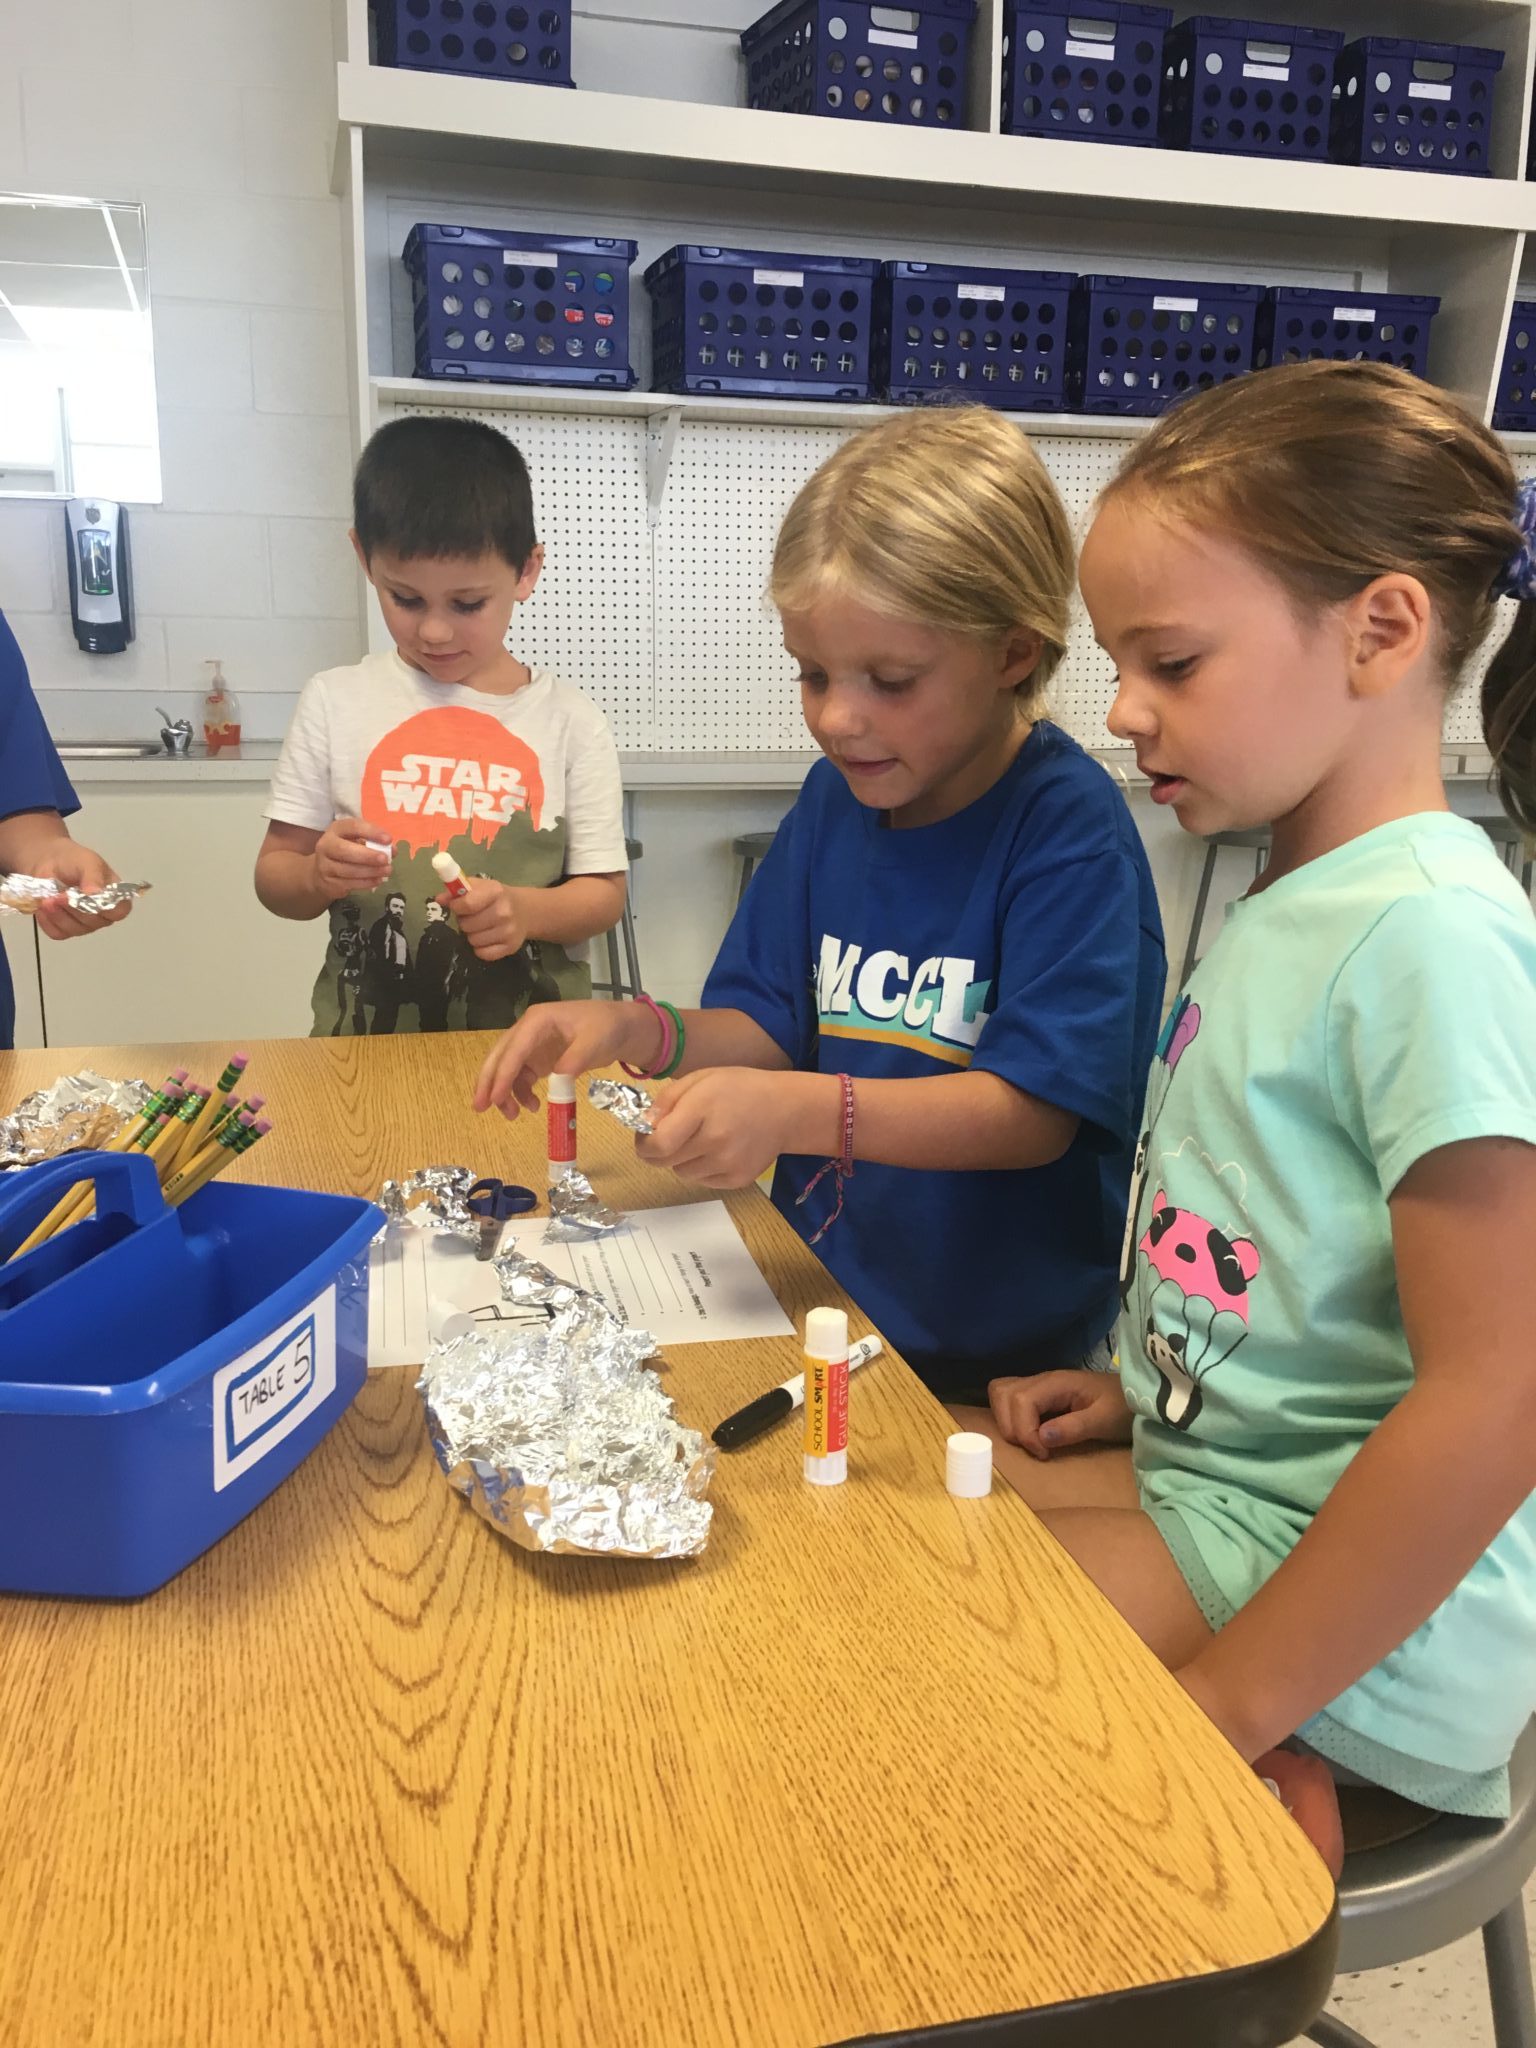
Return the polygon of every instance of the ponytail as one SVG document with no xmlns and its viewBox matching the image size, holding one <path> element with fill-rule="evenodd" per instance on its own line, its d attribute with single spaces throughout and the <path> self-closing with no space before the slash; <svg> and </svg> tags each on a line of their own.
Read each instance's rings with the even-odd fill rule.
<svg viewBox="0 0 1536 2048">
<path fill-rule="evenodd" d="M 1536 834 L 1536 602 L 1521 602 L 1512 627 L 1485 674 L 1481 694 L 1481 711 L 1486 740 L 1492 756 L 1495 785 L 1504 811 L 1527 835 Z"/>
</svg>

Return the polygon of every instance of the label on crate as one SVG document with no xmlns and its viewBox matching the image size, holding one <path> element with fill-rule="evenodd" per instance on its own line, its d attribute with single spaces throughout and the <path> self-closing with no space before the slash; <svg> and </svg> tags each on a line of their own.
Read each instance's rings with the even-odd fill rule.
<svg viewBox="0 0 1536 2048">
<path fill-rule="evenodd" d="M 916 34 L 871 28 L 867 31 L 867 41 L 872 44 L 909 49 L 917 49 L 919 40 Z"/>
<path fill-rule="evenodd" d="M 1337 305 L 1333 308 L 1332 317 L 1337 322 L 1353 322 L 1374 323 L 1376 319 L 1376 310 L 1372 307 Z"/>
<path fill-rule="evenodd" d="M 804 272 L 797 272 L 759 269 L 753 272 L 754 284 L 796 288 L 804 285 Z"/>
<path fill-rule="evenodd" d="M 1198 298 L 1190 298 L 1155 296 L 1153 302 L 1154 311 L 1183 312 L 1198 312 L 1200 302 Z"/>
<path fill-rule="evenodd" d="M 1243 77 L 1249 79 L 1260 79 L 1287 82 L 1289 78 L 1289 64 L 1279 65 L 1245 62 L 1243 66 Z"/>
<path fill-rule="evenodd" d="M 1113 63 L 1115 58 L 1115 45 L 1113 41 L 1101 43 L 1080 41 L 1069 37 L 1065 42 L 1065 52 L 1067 56 L 1097 60 L 1107 63 Z"/>
<path fill-rule="evenodd" d="M 562 259 L 553 252 L 524 251 L 504 248 L 502 253 L 503 263 L 507 265 L 518 265 L 526 269 L 559 268 Z"/>
<path fill-rule="evenodd" d="M 995 303 L 1004 301 L 1006 297 L 1005 288 L 999 284 L 976 284 L 960 281 L 955 288 L 958 297 L 975 302 Z"/>
<path fill-rule="evenodd" d="M 242 1477 L 328 1399 L 336 1387 L 336 1302 L 334 1284 L 284 1325 L 215 1373 L 212 1384 L 213 1483 L 216 1493 Z"/>
<path fill-rule="evenodd" d="M 1410 99 L 1449 101 L 1452 95 L 1451 83 L 1445 82 L 1410 81 L 1408 85 L 1408 95 Z"/>
</svg>

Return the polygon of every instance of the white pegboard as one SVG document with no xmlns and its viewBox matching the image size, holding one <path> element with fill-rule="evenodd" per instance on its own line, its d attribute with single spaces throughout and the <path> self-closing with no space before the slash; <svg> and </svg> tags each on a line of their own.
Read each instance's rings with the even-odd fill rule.
<svg viewBox="0 0 1536 2048">
<path fill-rule="evenodd" d="M 536 667 L 547 666 L 591 696 L 603 710 L 622 752 L 646 752 L 658 748 L 653 723 L 653 619 L 652 559 L 645 492 L 645 421 L 635 417 L 523 412 L 468 403 L 450 410 L 506 434 L 520 450 L 530 470 L 537 532 L 546 549 L 547 564 L 534 598 L 517 613 L 510 641 L 519 657 Z M 402 403 L 389 406 L 384 418 L 406 413 L 443 414 L 449 407 Z"/>
</svg>

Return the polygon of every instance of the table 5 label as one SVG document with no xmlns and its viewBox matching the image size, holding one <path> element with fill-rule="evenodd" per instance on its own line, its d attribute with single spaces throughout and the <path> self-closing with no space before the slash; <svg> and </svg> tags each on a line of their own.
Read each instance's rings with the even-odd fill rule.
<svg viewBox="0 0 1536 2048">
<path fill-rule="evenodd" d="M 219 1491 L 244 1475 L 323 1403 L 336 1388 L 335 1291 L 333 1286 L 275 1331 L 213 1375 L 214 1490 Z"/>
</svg>

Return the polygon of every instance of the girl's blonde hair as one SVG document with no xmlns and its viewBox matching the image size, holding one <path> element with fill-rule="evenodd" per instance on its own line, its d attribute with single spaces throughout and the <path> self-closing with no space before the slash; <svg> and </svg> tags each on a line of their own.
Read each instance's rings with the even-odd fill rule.
<svg viewBox="0 0 1536 2048">
<path fill-rule="evenodd" d="M 1156 515 L 1234 540 L 1277 578 L 1297 604 L 1314 610 L 1342 602 L 1383 574 L 1406 573 L 1421 581 L 1433 602 L 1444 678 L 1452 684 L 1485 639 L 1494 618 L 1493 583 L 1524 543 L 1514 519 L 1517 481 L 1501 442 L 1453 397 L 1398 368 L 1371 363 L 1316 361 L 1274 367 L 1205 392 L 1165 414 L 1127 457 L 1105 497 L 1130 495 Z M 1486 676 L 1482 692 L 1483 720 L 1503 807 L 1526 830 L 1536 829 L 1536 605 L 1525 603 Z"/>
<path fill-rule="evenodd" d="M 1023 631 L 1038 635 L 1043 649 L 1035 670 L 1017 689 L 1023 714 L 1038 716 L 1047 683 L 1065 649 L 1074 576 L 1073 538 L 1059 494 L 1023 431 L 997 412 L 978 406 L 915 411 L 862 431 L 821 466 L 800 491 L 783 522 L 774 552 L 769 593 L 779 610 L 804 611 L 834 592 L 850 595 L 893 618 L 999 642 Z"/>
</svg>

